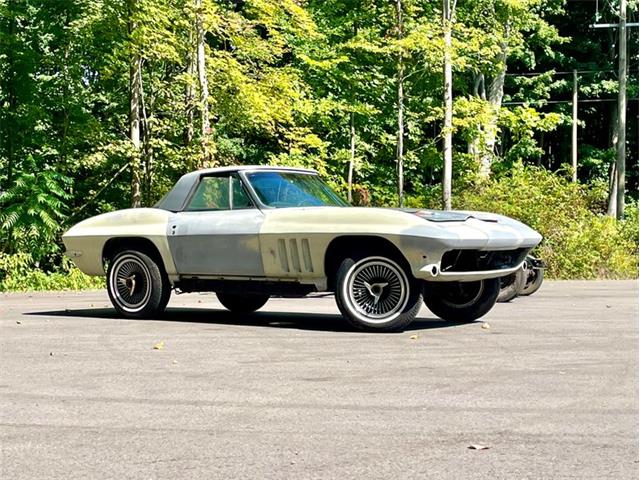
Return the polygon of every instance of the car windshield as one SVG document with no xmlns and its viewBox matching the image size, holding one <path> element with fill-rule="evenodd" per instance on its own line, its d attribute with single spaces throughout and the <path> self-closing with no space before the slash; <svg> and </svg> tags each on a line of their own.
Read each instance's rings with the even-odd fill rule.
<svg viewBox="0 0 640 480">
<path fill-rule="evenodd" d="M 270 207 L 279 208 L 311 206 L 347 206 L 349 205 L 334 192 L 315 174 L 288 172 L 267 171 L 248 173 L 246 176 L 261 202 Z"/>
</svg>

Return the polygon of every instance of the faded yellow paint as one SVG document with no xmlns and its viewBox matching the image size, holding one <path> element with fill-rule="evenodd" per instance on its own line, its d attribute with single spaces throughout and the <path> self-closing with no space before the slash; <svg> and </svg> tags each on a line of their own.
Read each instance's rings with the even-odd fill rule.
<svg viewBox="0 0 640 480">
<path fill-rule="evenodd" d="M 111 238 L 134 237 L 148 239 L 156 246 L 163 260 L 166 272 L 171 277 L 178 275 L 170 252 L 166 234 L 169 217 L 172 213 L 159 209 L 141 208 L 139 209 L 129 209 L 111 212 L 92 217 L 77 224 L 64 234 L 62 238 L 68 253 L 80 270 L 89 275 L 105 276 L 102 259 L 102 255 L 106 242 Z"/>
</svg>

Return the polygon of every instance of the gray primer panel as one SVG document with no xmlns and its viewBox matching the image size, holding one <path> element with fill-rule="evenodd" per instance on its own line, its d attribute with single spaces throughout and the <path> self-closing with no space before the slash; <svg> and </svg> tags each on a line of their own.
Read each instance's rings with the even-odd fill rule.
<svg viewBox="0 0 640 480">
<path fill-rule="evenodd" d="M 261 276 L 265 275 L 260 252 L 259 233 L 263 220 L 263 214 L 257 209 L 238 210 L 195 212 L 181 212 L 174 215 L 168 224 L 168 240 L 177 270 L 180 275 L 218 275 Z"/>
</svg>

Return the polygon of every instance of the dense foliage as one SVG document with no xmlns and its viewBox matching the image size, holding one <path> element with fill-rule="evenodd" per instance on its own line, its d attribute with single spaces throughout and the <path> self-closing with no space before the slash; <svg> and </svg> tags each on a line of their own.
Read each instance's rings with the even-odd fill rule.
<svg viewBox="0 0 640 480">
<path fill-rule="evenodd" d="M 185 172 L 199 167 L 234 164 L 302 165 L 315 168 L 346 197 L 352 177 L 354 203 L 396 206 L 398 199 L 398 162 L 402 160 L 407 203 L 436 206 L 442 173 L 443 65 L 443 32 L 441 2 L 413 0 L 0 0 L 0 289 L 20 288 L 18 278 L 30 278 L 32 267 L 64 277 L 70 265 L 61 258 L 60 232 L 76 221 L 98 213 L 134 205 L 151 205 Z M 615 29 L 590 29 L 592 22 L 617 22 L 615 0 L 595 10 L 591 3 L 556 0 L 482 0 L 456 3 L 452 48 L 454 87 L 454 206 L 492 210 L 520 218 L 542 232 L 547 239 L 540 250 L 555 277 L 628 277 L 636 274 L 638 161 L 638 29 L 630 29 L 627 125 L 627 181 L 630 221 L 620 222 L 606 218 L 607 184 L 615 154 L 617 62 Z M 580 71 L 579 185 L 564 180 L 570 158 L 572 69 Z M 638 2 L 631 1 L 627 21 L 637 22 Z"/>
<path fill-rule="evenodd" d="M 35 290 L 39 291 L 97 289 L 105 286 L 104 277 L 89 277 L 73 266 L 70 260 L 63 258 L 61 264 L 50 268 L 45 271 L 39 268 L 34 268 L 33 257 L 26 253 L 19 253 L 11 255 L 0 254 L 0 291 L 24 291 Z"/>
<path fill-rule="evenodd" d="M 491 181 L 484 185 L 466 190 L 456 199 L 456 208 L 497 212 L 523 221 L 541 233 L 545 240 L 537 250 L 537 255 L 546 261 L 548 268 L 548 276 L 555 278 L 602 278 L 615 279 L 636 277 L 638 269 L 638 209 L 635 203 L 628 206 L 626 220 L 618 221 L 603 214 L 603 205 L 596 189 L 573 183 L 567 179 L 538 167 L 524 167 L 517 165 L 508 175 Z"/>
</svg>

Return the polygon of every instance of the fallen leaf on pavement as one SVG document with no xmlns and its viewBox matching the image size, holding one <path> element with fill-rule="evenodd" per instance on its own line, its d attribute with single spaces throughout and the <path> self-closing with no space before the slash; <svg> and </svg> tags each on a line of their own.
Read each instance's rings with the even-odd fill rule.
<svg viewBox="0 0 640 480">
<path fill-rule="evenodd" d="M 415 335 L 411 335 L 409 338 L 412 340 L 416 340 L 420 337 L 419 336 L 414 334 Z"/>
<path fill-rule="evenodd" d="M 468 449 L 477 450 L 485 450 L 490 448 L 487 446 L 475 444 L 473 444 L 469 446 Z"/>
<path fill-rule="evenodd" d="M 156 350 L 160 350 L 164 349 L 165 343 L 164 345 L 164 341 L 161 341 L 153 345 L 153 349 Z"/>
</svg>

